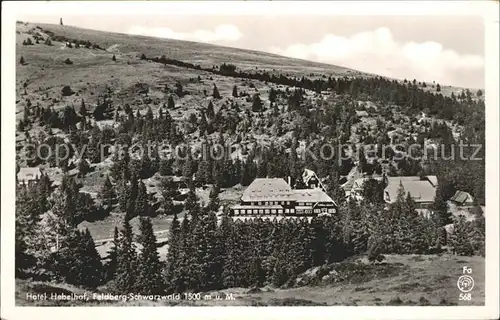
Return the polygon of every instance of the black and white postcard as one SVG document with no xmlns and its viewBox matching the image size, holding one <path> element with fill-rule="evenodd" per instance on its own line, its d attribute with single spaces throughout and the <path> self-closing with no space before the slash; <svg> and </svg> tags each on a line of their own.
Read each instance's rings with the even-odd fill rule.
<svg viewBox="0 0 500 320">
<path fill-rule="evenodd" d="M 191 319 L 290 318 L 491 319 L 499 317 L 498 94 L 498 1 L 386 2 L 231 1 L 217 2 L 61 2 L 11 2 L 2 4 L 2 319 L 97 317 Z"/>
</svg>

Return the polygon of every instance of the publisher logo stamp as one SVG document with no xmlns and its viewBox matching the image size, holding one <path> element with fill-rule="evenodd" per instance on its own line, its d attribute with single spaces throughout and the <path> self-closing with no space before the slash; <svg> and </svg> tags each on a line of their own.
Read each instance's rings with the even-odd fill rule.
<svg viewBox="0 0 500 320">
<path fill-rule="evenodd" d="M 461 293 L 459 295 L 459 300 L 466 301 L 471 301 L 472 299 L 472 294 L 471 292 L 474 287 L 474 280 L 472 276 L 471 277 L 472 272 L 472 268 L 470 268 L 466 266 L 465 265 L 462 269 L 462 275 L 458 278 L 457 282 L 457 286 Z"/>
<path fill-rule="evenodd" d="M 472 291 L 472 290 L 474 286 L 474 281 L 472 277 L 468 275 L 464 275 L 460 276 L 457 282 L 457 285 L 460 291 L 466 293 Z"/>
</svg>

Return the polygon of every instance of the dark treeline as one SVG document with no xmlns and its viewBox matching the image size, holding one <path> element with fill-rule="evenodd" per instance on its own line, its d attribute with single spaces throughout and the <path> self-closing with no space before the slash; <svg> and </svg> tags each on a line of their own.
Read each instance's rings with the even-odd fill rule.
<svg viewBox="0 0 500 320">
<path fill-rule="evenodd" d="M 74 43 L 75 48 L 83 47 L 88 48 L 101 50 L 105 50 L 105 49 L 95 43 L 93 43 L 88 40 L 76 39 L 72 39 L 61 35 L 57 35 L 55 34 L 51 31 L 42 29 L 43 28 L 37 27 L 40 30 L 48 35 L 48 40 L 63 42 L 66 42 L 68 47 L 72 49 L 72 43 Z M 51 42 L 50 45 L 52 45 Z"/>
<path fill-rule="evenodd" d="M 276 75 L 266 71 L 256 72 L 237 71 L 236 66 L 224 63 L 218 67 L 206 68 L 162 56 L 161 58 L 154 58 L 152 61 L 205 71 L 224 76 L 257 80 L 265 82 L 311 90 L 320 93 L 326 90 L 332 90 L 338 94 L 348 94 L 353 97 L 363 97 L 373 99 L 384 103 L 402 106 L 415 113 L 425 111 L 430 115 L 449 120 L 454 120 L 461 124 L 465 124 L 466 116 L 471 112 L 467 109 L 475 107 L 476 110 L 484 110 L 484 101 L 472 99 L 472 94 L 467 90 L 458 97 L 454 95 L 446 97 L 439 93 L 433 93 L 418 87 L 415 81 L 401 83 L 396 80 L 391 80 L 381 77 L 365 78 L 361 77 L 351 78 L 346 77 L 340 78 L 329 77 L 325 79 L 311 79 L 304 77 L 300 78 L 288 77 L 282 74 Z"/>
<path fill-rule="evenodd" d="M 353 159 L 345 159 L 340 163 L 335 159 L 321 160 L 320 149 L 322 144 L 337 146 L 350 138 L 350 130 L 346 130 L 356 121 L 353 110 L 348 104 L 343 106 L 338 104 L 322 112 L 302 108 L 303 126 L 289 126 L 293 133 L 292 138 L 280 145 L 272 144 L 265 148 L 255 148 L 248 150 L 247 146 L 241 145 L 246 161 L 234 161 L 226 157 L 221 161 L 189 159 L 158 158 L 159 146 L 164 142 L 174 148 L 186 142 L 183 130 L 197 130 L 204 135 L 204 144 L 208 151 L 213 144 L 228 145 L 238 143 L 238 139 L 250 129 L 245 129 L 245 121 L 260 121 L 246 115 L 240 116 L 224 112 L 224 107 L 215 112 L 210 105 L 197 116 L 193 114 L 185 124 L 172 119 L 167 105 L 160 107 L 156 116 L 149 107 L 143 115 L 138 110 L 134 113 L 129 105 L 124 106 L 125 115 L 114 114 L 119 126 L 101 128 L 90 123 L 90 114 L 83 99 L 78 114 L 72 106 L 59 113 L 33 105 L 26 123 L 34 119 L 49 126 L 47 130 L 36 137 L 26 135 L 28 143 L 34 145 L 27 150 L 30 166 L 46 163 L 52 166 L 58 166 L 67 171 L 78 166 L 81 178 L 88 172 L 90 163 L 98 163 L 111 154 L 106 151 L 101 155 L 101 148 L 107 145 L 141 145 L 146 151 L 148 143 L 152 146 L 150 153 L 145 153 L 142 158 L 131 158 L 127 148 L 115 151 L 111 176 L 116 182 L 125 175 L 129 181 L 132 172 L 140 179 L 148 178 L 158 172 L 162 175 L 175 175 L 190 178 L 195 172 L 201 183 L 218 183 L 222 187 L 230 187 L 236 184 L 248 185 L 255 177 L 296 177 L 305 164 L 322 178 L 327 178 L 333 167 L 340 176 L 346 175 L 353 166 Z M 418 144 L 425 150 L 424 140 L 431 138 L 445 148 L 446 155 L 454 154 L 454 158 L 445 158 L 441 152 L 436 160 L 430 159 L 423 162 L 408 156 L 389 164 L 388 175 L 437 175 L 446 201 L 459 189 L 471 193 L 480 203 L 484 205 L 484 128 L 480 124 L 482 117 L 474 114 L 459 139 L 465 143 L 483 145 L 475 156 L 481 160 L 460 159 L 460 154 L 471 156 L 476 150 L 470 147 L 460 151 L 458 142 L 453 136 L 450 128 L 444 123 L 435 123 L 428 126 L 414 138 L 402 142 L 409 144 Z M 366 174 L 382 174 L 381 160 L 392 160 L 395 153 L 390 147 L 384 155 L 379 147 L 376 152 L 379 161 L 368 162 L 362 150 L 359 154 L 359 169 Z M 389 146 L 388 127 L 378 125 L 375 132 L 359 131 L 365 143 L 374 143 L 380 146 Z M 93 113 L 95 119 L 120 108 L 113 106 L 109 97 L 102 95 Z M 51 133 L 51 127 L 59 127 L 69 133 L 71 145 L 69 158 L 62 155 L 66 150 L 57 146 L 64 143 L 62 138 Z M 305 139 L 316 159 L 307 154 L 305 159 L 297 153 L 298 139 Z M 279 117 L 271 116 L 268 123 L 273 123 L 275 132 L 287 132 L 280 125 Z M 300 103 L 300 94 L 291 93 L 289 97 L 289 107 Z M 42 157 L 34 157 L 36 148 L 43 143 L 51 149 L 42 148 Z M 84 151 L 78 163 L 70 163 L 69 159 L 80 151 Z M 216 139 L 209 140 L 205 135 L 217 133 Z M 123 152 L 129 156 L 120 158 L 118 152 Z M 344 145 L 342 153 L 348 152 Z M 356 145 L 351 145 L 352 150 L 356 150 Z M 61 160 L 57 161 L 57 151 Z M 240 129 L 234 129 L 240 123 Z M 126 166 L 129 173 L 123 171 Z"/>
</svg>

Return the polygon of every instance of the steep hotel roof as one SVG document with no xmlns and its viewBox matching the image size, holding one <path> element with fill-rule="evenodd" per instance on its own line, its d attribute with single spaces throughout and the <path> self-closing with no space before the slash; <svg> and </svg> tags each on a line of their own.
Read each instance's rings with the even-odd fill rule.
<svg viewBox="0 0 500 320">
<path fill-rule="evenodd" d="M 284 179 L 280 178 L 256 178 L 247 188 L 242 195 L 241 200 L 246 202 L 251 201 L 291 201 L 293 196 L 292 189 Z"/>
<path fill-rule="evenodd" d="M 293 198 L 298 202 L 332 202 L 334 203 L 333 199 L 327 195 L 324 191 L 318 188 L 314 188 L 316 189 L 301 189 L 293 190 L 293 194 L 294 194 Z"/>
</svg>

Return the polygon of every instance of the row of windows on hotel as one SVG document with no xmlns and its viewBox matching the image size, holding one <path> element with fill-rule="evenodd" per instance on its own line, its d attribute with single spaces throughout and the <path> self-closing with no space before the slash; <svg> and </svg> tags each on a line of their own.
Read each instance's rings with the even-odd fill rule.
<svg viewBox="0 0 500 320">
<path fill-rule="evenodd" d="M 260 205 L 258 206 L 265 205 L 265 206 L 272 205 L 289 205 L 292 203 L 289 201 L 266 201 L 264 202 L 251 202 L 250 205 Z M 302 206 L 309 206 L 314 204 L 311 202 L 298 202 L 297 205 Z"/>
<path fill-rule="evenodd" d="M 296 214 L 294 213 L 303 214 L 311 214 L 313 211 L 315 214 L 324 213 L 335 214 L 335 208 L 329 208 L 307 209 L 297 210 L 293 209 L 234 209 L 233 211 L 235 215 L 244 215 L 267 214 Z"/>
</svg>

